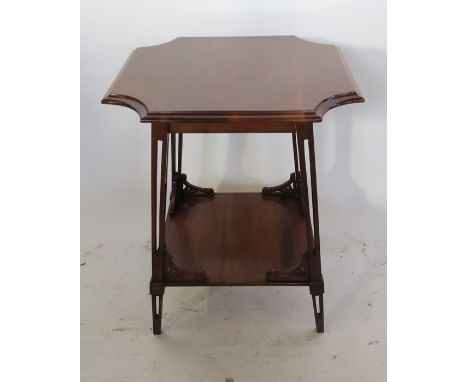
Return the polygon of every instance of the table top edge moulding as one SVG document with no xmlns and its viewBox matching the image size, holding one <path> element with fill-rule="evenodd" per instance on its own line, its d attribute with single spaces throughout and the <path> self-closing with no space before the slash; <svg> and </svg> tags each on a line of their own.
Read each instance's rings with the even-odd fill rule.
<svg viewBox="0 0 468 382">
<path fill-rule="evenodd" d="M 163 44 L 134 49 L 100 103 L 124 106 L 132 109 L 139 114 L 141 122 L 183 123 L 232 122 L 254 121 L 259 122 L 320 122 L 327 111 L 338 106 L 365 101 L 351 74 L 339 48 L 333 45 L 313 43 L 293 36 L 261 36 L 257 37 L 180 37 Z"/>
</svg>

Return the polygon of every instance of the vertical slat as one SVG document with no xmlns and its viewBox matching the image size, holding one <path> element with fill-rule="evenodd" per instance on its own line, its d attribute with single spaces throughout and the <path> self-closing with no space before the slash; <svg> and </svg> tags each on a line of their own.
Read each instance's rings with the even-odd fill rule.
<svg viewBox="0 0 468 382">
<path fill-rule="evenodd" d="M 166 131 L 162 138 L 162 144 L 161 167 L 160 190 L 159 218 L 159 247 L 161 248 L 165 246 L 165 228 L 166 210 L 167 176 L 168 152 L 168 135 Z"/>
<path fill-rule="evenodd" d="M 157 190 L 158 168 L 158 144 L 157 127 L 154 125 L 152 125 L 151 142 L 151 221 L 152 243 L 152 252 L 154 255 L 157 250 L 158 246 L 157 239 L 157 203 L 158 205 L 157 196 Z"/>
<path fill-rule="evenodd" d="M 316 171 L 315 153 L 314 134 L 313 127 L 312 132 L 308 140 L 309 150 L 310 169 L 311 185 L 312 207 L 313 219 L 313 226 L 315 255 L 320 255 L 320 242 L 319 225 L 318 202 L 317 182 Z"/>
<path fill-rule="evenodd" d="M 296 132 L 293 132 L 292 135 L 293 150 L 294 160 L 294 165 L 296 178 L 296 180 L 299 172 L 298 160 L 297 147 L 297 139 Z"/>
<path fill-rule="evenodd" d="M 181 174 L 182 172 L 182 159 L 183 141 L 183 133 L 179 133 L 178 136 L 178 173 Z"/>
<path fill-rule="evenodd" d="M 171 168 L 172 180 L 176 179 L 175 178 L 176 168 L 176 152 L 175 154 L 176 146 L 176 134 L 174 133 L 170 133 L 171 149 Z"/>
<path fill-rule="evenodd" d="M 314 246 L 314 242 L 313 233 L 311 225 L 310 212 L 309 204 L 308 189 L 307 170 L 306 165 L 304 148 L 306 136 L 305 137 L 304 131 L 305 127 L 301 126 L 298 126 L 298 145 L 299 159 L 301 182 L 301 195 L 303 211 L 306 219 L 306 232 L 308 249 L 312 252 Z"/>
</svg>

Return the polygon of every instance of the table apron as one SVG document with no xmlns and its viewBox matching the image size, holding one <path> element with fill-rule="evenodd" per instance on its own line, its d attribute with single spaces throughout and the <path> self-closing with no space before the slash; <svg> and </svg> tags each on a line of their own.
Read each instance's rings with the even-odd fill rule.
<svg viewBox="0 0 468 382">
<path fill-rule="evenodd" d="M 170 132 L 177 133 L 291 133 L 295 132 L 295 122 L 284 122 L 280 121 L 276 122 L 268 121 L 241 121 L 237 122 L 231 122 L 223 123 L 217 122 L 183 123 L 185 122 L 180 123 L 176 122 L 169 125 Z"/>
</svg>

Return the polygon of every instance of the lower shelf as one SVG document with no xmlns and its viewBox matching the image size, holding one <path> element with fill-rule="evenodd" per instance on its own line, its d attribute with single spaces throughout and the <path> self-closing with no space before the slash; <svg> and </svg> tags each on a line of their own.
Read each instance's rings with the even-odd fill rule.
<svg viewBox="0 0 468 382">
<path fill-rule="evenodd" d="M 284 196 L 263 196 L 259 193 L 219 193 L 212 196 L 199 196 L 187 198 L 180 203 L 174 216 L 168 216 L 166 223 L 166 243 L 167 251 L 178 268 L 193 271 L 206 271 L 207 281 L 202 283 L 183 283 L 185 285 L 309 285 L 305 282 L 266 282 L 266 271 L 285 269 L 296 265 L 300 262 L 307 247 L 306 240 L 305 222 L 300 203 L 296 198 Z M 167 283 L 168 286 L 182 284 L 178 283 Z"/>
</svg>

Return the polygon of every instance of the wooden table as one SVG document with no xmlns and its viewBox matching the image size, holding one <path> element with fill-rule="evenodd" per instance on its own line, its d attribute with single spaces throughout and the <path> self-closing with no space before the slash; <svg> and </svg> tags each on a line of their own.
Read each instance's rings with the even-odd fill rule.
<svg viewBox="0 0 468 382">
<path fill-rule="evenodd" d="M 273 285 L 308 286 L 312 297 L 317 332 L 324 332 L 323 292 L 324 285 L 321 269 L 318 206 L 313 123 L 320 122 L 327 111 L 337 106 L 364 101 L 350 73 L 338 48 L 333 45 L 311 43 L 292 36 L 276 37 L 219 37 L 179 38 L 161 45 L 135 49 L 130 56 L 103 99 L 102 103 L 130 107 L 140 115 L 140 122 L 151 123 L 151 167 L 152 273 L 150 288 L 152 301 L 154 334 L 160 334 L 164 290 L 170 286 L 233 286 Z M 263 188 L 259 193 L 215 193 L 212 188 L 202 188 L 189 183 L 182 165 L 183 136 L 188 133 L 291 133 L 294 162 L 294 168 L 288 180 L 277 186 Z M 170 175 L 170 198 L 166 206 L 168 171 Z M 310 174 L 306 173 L 309 160 Z"/>
</svg>

